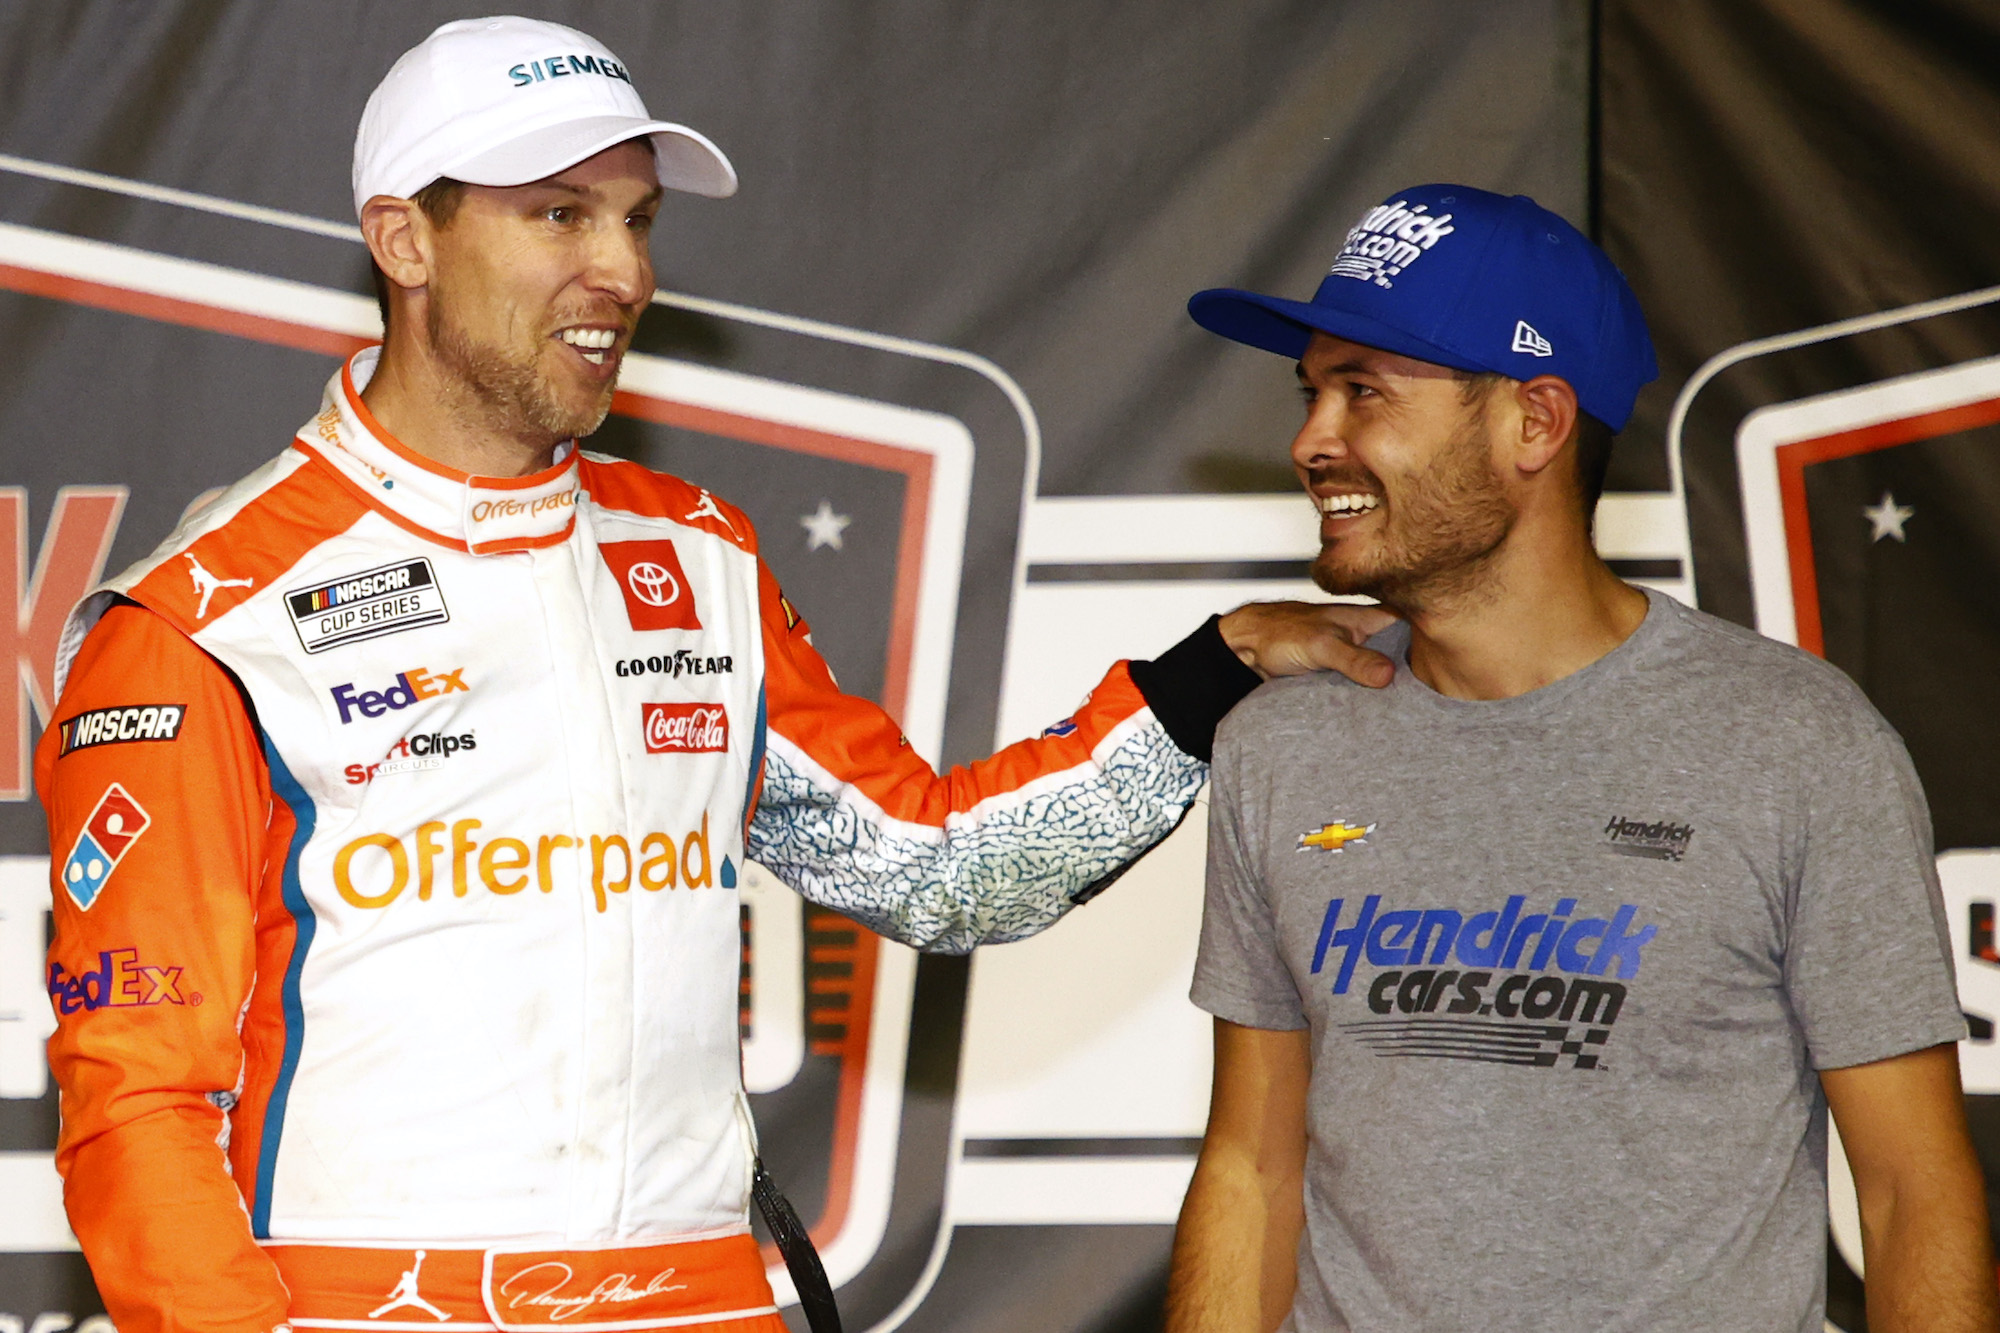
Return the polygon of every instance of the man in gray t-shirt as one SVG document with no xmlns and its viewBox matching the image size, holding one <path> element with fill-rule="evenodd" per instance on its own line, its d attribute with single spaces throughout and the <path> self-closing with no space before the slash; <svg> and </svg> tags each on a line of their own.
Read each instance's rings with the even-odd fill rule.
<svg viewBox="0 0 2000 1333">
<path fill-rule="evenodd" d="M 1376 640 L 1398 669 L 1382 692 L 1319 677 L 1269 683 L 1235 710 L 1215 743 L 1207 904 L 1192 997 L 1216 1016 L 1216 1097 L 1176 1242 L 1169 1330 L 1817 1332 L 1822 1327 L 1828 1106 L 1848 1148 L 1864 1219 L 1870 1326 L 1877 1333 L 2000 1328 L 1981 1181 L 1964 1123 L 1954 1044 L 1962 1035 L 1925 803 L 1901 742 L 1845 677 L 1818 660 L 1619 581 L 1590 549 L 1589 524 L 1611 438 L 1654 368 L 1642 317 L 1621 276 L 1586 238 L 1527 200 L 1438 185 L 1403 192 L 1362 220 L 1312 303 L 1208 291 L 1189 305 L 1204 327 L 1298 359 L 1309 408 L 1292 457 L 1324 517 L 1315 577 L 1332 592 L 1374 594 L 1408 619 Z"/>
</svg>

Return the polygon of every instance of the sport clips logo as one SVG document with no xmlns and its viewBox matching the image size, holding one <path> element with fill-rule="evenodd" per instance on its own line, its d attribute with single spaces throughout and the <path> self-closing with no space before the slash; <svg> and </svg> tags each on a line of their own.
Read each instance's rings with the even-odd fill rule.
<svg viewBox="0 0 2000 1333">
<path fill-rule="evenodd" d="M 1333 995 L 1348 994 L 1362 963 L 1381 970 L 1365 983 L 1368 1010 L 1388 1017 L 1340 1023 L 1341 1027 L 1379 1056 L 1452 1059 L 1548 1068 L 1567 1056 L 1577 1070 L 1596 1068 L 1629 991 L 1624 982 L 1638 978 L 1644 948 L 1658 933 L 1654 924 L 1637 925 L 1638 907 L 1623 903 L 1608 917 L 1574 917 L 1579 900 L 1563 897 L 1548 912 L 1525 912 L 1526 896 L 1512 894 L 1500 908 L 1467 916 L 1448 908 L 1381 911 L 1380 895 L 1368 895 L 1345 926 L 1345 899 L 1333 899 L 1326 908 L 1310 972 L 1334 971 Z"/>
</svg>

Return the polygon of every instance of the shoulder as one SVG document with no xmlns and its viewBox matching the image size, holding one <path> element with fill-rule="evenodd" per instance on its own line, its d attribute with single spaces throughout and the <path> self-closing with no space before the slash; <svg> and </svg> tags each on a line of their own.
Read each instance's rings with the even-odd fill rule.
<svg viewBox="0 0 2000 1333">
<path fill-rule="evenodd" d="M 1741 626 L 1668 599 L 1655 603 L 1674 619 L 1659 663 L 1678 676 L 1700 707 L 1726 709 L 1732 720 L 1768 733 L 1782 729 L 1809 743 L 1893 732 L 1858 685 L 1846 673 L 1825 660 Z"/>
<path fill-rule="evenodd" d="M 128 597 L 150 608 L 184 634 L 195 635 L 236 606 L 263 592 L 316 547 L 354 525 L 368 510 L 361 500 L 322 464 L 300 450 L 290 449 L 187 513 L 172 533 L 150 554 L 105 582 L 86 607 L 110 593 Z"/>
<path fill-rule="evenodd" d="M 1302 734 L 1324 733 L 1330 722 L 1350 709 L 1367 690 L 1333 673 L 1314 673 L 1268 680 L 1249 693 L 1225 718 L 1216 732 L 1215 752 L 1219 764 L 1246 751 L 1251 753 Z"/>
<path fill-rule="evenodd" d="M 755 531 L 746 513 L 702 487 L 638 463 L 588 451 L 579 451 L 580 484 L 595 508 L 603 511 L 665 521 L 706 532 L 753 553 L 757 550 Z"/>
</svg>

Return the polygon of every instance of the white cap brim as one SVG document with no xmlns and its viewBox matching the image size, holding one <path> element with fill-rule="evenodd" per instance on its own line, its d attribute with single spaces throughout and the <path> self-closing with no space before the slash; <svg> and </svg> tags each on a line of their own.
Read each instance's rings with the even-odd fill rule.
<svg viewBox="0 0 2000 1333">
<path fill-rule="evenodd" d="M 496 187 L 520 186 L 553 175 L 619 143 L 640 137 L 650 137 L 662 186 L 718 199 L 735 194 L 739 180 L 729 160 L 715 144 L 698 132 L 680 124 L 612 115 L 567 120 L 523 135 L 444 166 L 438 174 L 472 184 Z"/>
</svg>

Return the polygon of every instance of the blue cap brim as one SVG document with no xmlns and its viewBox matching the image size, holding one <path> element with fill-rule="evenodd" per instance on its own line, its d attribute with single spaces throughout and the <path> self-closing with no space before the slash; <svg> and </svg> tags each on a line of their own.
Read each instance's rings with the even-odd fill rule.
<svg viewBox="0 0 2000 1333">
<path fill-rule="evenodd" d="M 1458 370 L 1482 373 L 1490 368 L 1364 316 L 1326 306 L 1283 299 L 1236 289 L 1210 289 L 1195 294 L 1187 303 L 1188 314 L 1201 327 L 1226 338 L 1295 360 L 1301 359 L 1314 331 L 1324 332 L 1352 342 Z"/>
</svg>

